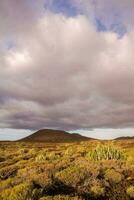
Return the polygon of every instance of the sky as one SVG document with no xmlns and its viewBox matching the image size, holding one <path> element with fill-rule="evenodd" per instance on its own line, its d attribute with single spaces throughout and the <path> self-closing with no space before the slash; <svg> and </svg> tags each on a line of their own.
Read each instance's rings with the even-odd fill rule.
<svg viewBox="0 0 134 200">
<path fill-rule="evenodd" d="M 0 3 L 0 140 L 14 140 L 25 136 L 39 129 L 45 128 L 60 129 L 72 132 L 78 132 L 86 136 L 106 139 L 129 135 L 134 137 L 134 34 L 134 0 L 128 0 L 59 0 L 1 0 Z"/>
</svg>

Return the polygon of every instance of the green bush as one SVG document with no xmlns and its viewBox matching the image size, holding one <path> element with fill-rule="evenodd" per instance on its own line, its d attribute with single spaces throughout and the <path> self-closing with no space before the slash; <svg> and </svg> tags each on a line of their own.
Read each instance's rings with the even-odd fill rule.
<svg viewBox="0 0 134 200">
<path fill-rule="evenodd" d="M 99 145 L 96 147 L 97 148 L 90 151 L 86 154 L 86 156 L 88 159 L 97 161 L 102 160 L 119 160 L 126 159 L 126 157 L 123 152 L 123 151 L 120 150 L 112 146 L 104 145 Z"/>
</svg>

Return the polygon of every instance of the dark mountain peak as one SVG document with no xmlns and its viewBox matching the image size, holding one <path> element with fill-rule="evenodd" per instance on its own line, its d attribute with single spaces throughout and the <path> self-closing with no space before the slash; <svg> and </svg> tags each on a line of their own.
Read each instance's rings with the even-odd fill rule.
<svg viewBox="0 0 134 200">
<path fill-rule="evenodd" d="M 21 139 L 21 141 L 38 142 L 57 142 L 55 143 L 62 142 L 64 143 L 68 142 L 83 141 L 91 139 L 91 138 L 86 137 L 76 133 L 72 134 L 62 130 L 46 129 L 43 129 L 39 130 L 31 135 L 25 138 Z"/>
<path fill-rule="evenodd" d="M 134 139 L 134 136 L 130 137 L 132 136 L 127 136 L 123 137 L 119 137 L 114 139 L 117 140 L 128 140 L 131 139 L 129 140 Z"/>
</svg>

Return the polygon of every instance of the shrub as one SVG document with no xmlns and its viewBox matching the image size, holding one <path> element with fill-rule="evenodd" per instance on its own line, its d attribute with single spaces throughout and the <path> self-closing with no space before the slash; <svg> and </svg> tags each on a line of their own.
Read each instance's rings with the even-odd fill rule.
<svg viewBox="0 0 134 200">
<path fill-rule="evenodd" d="M 105 179 L 110 181 L 114 183 L 119 183 L 122 179 L 122 175 L 118 172 L 113 169 L 107 169 L 105 173 Z"/>
<path fill-rule="evenodd" d="M 23 154 L 21 155 L 28 153 L 28 149 L 24 148 L 20 148 L 19 150 L 19 154 Z"/>
<path fill-rule="evenodd" d="M 40 174 L 33 175 L 32 179 L 35 183 L 41 187 L 46 189 L 50 187 L 52 184 L 52 179 L 51 174 L 47 173 L 48 172 L 44 172 Z"/>
<path fill-rule="evenodd" d="M 40 154 L 36 156 L 35 161 L 38 162 L 42 162 L 46 161 L 46 154 Z"/>
<path fill-rule="evenodd" d="M 65 150 L 64 155 L 67 156 L 72 156 L 75 152 L 76 154 L 76 151 L 74 147 L 70 146 Z"/>
<path fill-rule="evenodd" d="M 97 149 L 92 150 L 86 154 L 86 157 L 91 160 L 99 161 L 100 160 L 120 160 L 125 159 L 125 155 L 124 155 L 123 151 L 117 149 L 112 146 L 104 145 L 99 145 L 95 148 Z"/>
<path fill-rule="evenodd" d="M 43 193 L 43 189 L 41 188 L 37 189 L 36 187 L 32 192 L 32 199 L 37 200 L 41 198 Z"/>
<path fill-rule="evenodd" d="M 59 153 L 51 152 L 49 153 L 47 153 L 47 160 L 53 161 L 56 160 L 60 159 L 60 157 L 61 157 Z"/>
<path fill-rule="evenodd" d="M 40 154 L 36 156 L 35 160 L 37 161 L 35 162 L 45 162 L 43 161 L 50 160 L 51 161 L 56 160 L 60 158 L 60 155 L 58 153 L 52 152 L 48 153 L 50 152 L 45 153 L 47 152 L 42 152 L 44 153 L 40 153 Z"/>
<path fill-rule="evenodd" d="M 0 179 L 7 179 L 7 178 L 15 175 L 17 171 L 18 168 L 15 166 L 9 166 L 2 168 L 0 171 Z"/>
<path fill-rule="evenodd" d="M 91 194 L 92 192 L 94 196 L 103 196 L 105 192 L 105 191 L 104 187 L 103 187 L 99 185 L 95 185 L 91 187 Z"/>
<path fill-rule="evenodd" d="M 8 178 L 8 179 L 1 181 L 0 182 L 0 191 L 5 190 L 3 189 L 7 189 L 16 185 L 20 183 L 21 180 L 20 179 L 12 178 Z"/>
<path fill-rule="evenodd" d="M 133 187 L 132 185 L 128 187 L 126 191 L 128 195 L 132 198 L 134 198 L 134 185 Z"/>
<path fill-rule="evenodd" d="M 24 200 L 28 199 L 30 200 L 30 198 L 32 193 L 33 185 L 30 183 L 23 183 L 19 185 L 14 187 L 11 189 L 7 189 L 1 192 L 0 195 L 0 199 L 3 200 Z"/>
<path fill-rule="evenodd" d="M 76 197 L 72 197 L 68 195 L 57 195 L 53 197 L 51 196 L 42 197 L 40 200 L 80 200 L 80 198 Z"/>
<path fill-rule="evenodd" d="M 75 166 L 70 166 L 67 168 L 61 171 L 56 173 L 56 178 L 57 178 L 61 181 L 66 185 L 74 187 L 80 184 L 81 184 L 82 181 L 86 178 L 87 174 L 87 170 L 85 168 L 77 166 L 73 165 Z"/>
</svg>

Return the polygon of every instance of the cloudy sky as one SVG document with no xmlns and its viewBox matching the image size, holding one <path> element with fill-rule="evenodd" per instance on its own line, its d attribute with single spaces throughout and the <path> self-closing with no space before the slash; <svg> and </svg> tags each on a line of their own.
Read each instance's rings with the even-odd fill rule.
<svg viewBox="0 0 134 200">
<path fill-rule="evenodd" d="M 106 138 L 111 138 L 123 135 L 134 135 L 134 33 L 134 0 L 47 0 L 0 0 L 0 139 L 14 139 L 22 137 L 36 130 L 43 128 L 49 128 L 60 129 L 82 133 L 91 137 Z"/>
</svg>

